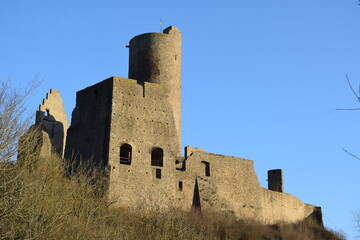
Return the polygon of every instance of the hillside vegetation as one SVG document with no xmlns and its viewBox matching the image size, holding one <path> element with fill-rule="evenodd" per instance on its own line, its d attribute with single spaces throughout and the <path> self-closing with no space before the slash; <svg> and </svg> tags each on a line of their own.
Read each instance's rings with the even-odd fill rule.
<svg viewBox="0 0 360 240">
<path fill-rule="evenodd" d="M 270 239 L 317 239 L 343 239 L 340 235 L 329 232 L 311 221 L 302 222 L 295 224 L 283 224 L 272 226 L 265 226 L 252 221 L 240 221 L 228 216 L 217 213 L 207 213 L 173 211 L 165 213 L 154 213 L 133 212 L 123 209 L 114 209 L 102 194 L 100 186 L 102 181 L 94 181 L 94 176 L 100 175 L 95 171 L 91 174 L 79 174 L 69 177 L 64 174 L 65 167 L 63 161 L 55 157 L 47 158 L 41 158 L 32 156 L 24 159 L 16 164 L 6 163 L 0 163 L 1 182 L 0 187 L 0 239 Z"/>
</svg>

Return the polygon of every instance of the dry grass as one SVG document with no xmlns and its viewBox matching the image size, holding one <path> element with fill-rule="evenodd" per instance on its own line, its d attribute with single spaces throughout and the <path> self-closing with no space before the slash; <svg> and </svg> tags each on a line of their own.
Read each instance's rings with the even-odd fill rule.
<svg viewBox="0 0 360 240">
<path fill-rule="evenodd" d="M 64 163 L 59 159 L 54 157 L 43 159 L 28 159 L 20 164 L 0 164 L 1 183 L 0 188 L 0 239 L 210 239 L 300 239 L 304 240 L 311 239 L 342 239 L 341 237 L 329 232 L 315 224 L 310 222 L 304 222 L 293 225 L 265 226 L 251 221 L 237 221 L 230 216 L 217 213 L 188 213 L 177 211 L 166 213 L 136 213 L 121 209 L 115 209 L 111 207 L 104 197 L 99 194 L 99 188 L 95 187 L 92 177 L 79 174 L 70 178 L 64 176 Z M 97 184 L 102 182 L 97 180 Z"/>
</svg>

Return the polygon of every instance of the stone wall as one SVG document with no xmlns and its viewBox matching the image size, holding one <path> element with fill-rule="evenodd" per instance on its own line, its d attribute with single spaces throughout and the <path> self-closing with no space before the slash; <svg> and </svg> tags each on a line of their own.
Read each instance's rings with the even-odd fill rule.
<svg viewBox="0 0 360 240">
<path fill-rule="evenodd" d="M 37 156 L 47 157 L 54 153 L 63 158 L 66 140 L 66 134 L 68 126 L 68 121 L 64 106 L 62 103 L 62 99 L 60 96 L 60 92 L 50 88 L 50 92 L 46 94 L 46 98 L 44 98 L 42 104 L 39 105 L 39 109 L 36 111 L 35 122 L 19 141 L 19 158 L 25 158 L 24 153 L 30 155 L 34 154 Z"/>
<path fill-rule="evenodd" d="M 233 214 L 238 218 L 247 218 L 254 219 L 267 224 L 273 224 L 279 222 L 294 222 L 302 220 L 309 216 L 318 209 L 314 206 L 305 204 L 292 195 L 269 190 L 261 187 L 254 171 L 253 161 L 229 156 L 208 153 L 201 150 L 188 147 L 187 151 L 187 156 L 182 165 L 186 164 L 186 168 L 181 171 L 177 172 L 176 181 L 181 182 L 182 188 L 177 190 L 176 195 L 178 206 L 183 209 L 190 209 L 196 201 L 201 210 L 209 210 L 227 212 Z M 193 198 L 198 196 L 198 200 Z"/>
<path fill-rule="evenodd" d="M 67 133 L 67 140 L 66 144 L 65 155 L 68 160 L 76 159 L 77 162 L 81 159 L 92 162 L 97 165 L 107 166 L 108 162 L 109 148 L 109 142 L 111 118 L 112 90 L 113 83 L 112 78 L 110 78 L 78 92 L 76 96 L 76 105 L 72 115 L 71 125 Z"/>
<path fill-rule="evenodd" d="M 176 157 L 180 155 L 178 150 L 180 147 L 176 140 L 176 129 L 173 116 L 171 113 L 172 109 L 168 101 L 169 91 L 167 86 L 145 82 L 144 85 L 138 84 L 136 80 L 114 77 L 113 97 L 112 104 L 110 145 L 109 162 L 111 168 L 110 177 L 109 193 L 110 199 L 117 201 L 118 205 L 126 206 L 130 208 L 137 208 L 146 206 L 146 208 L 166 208 L 172 205 L 174 186 L 174 173 Z M 131 164 L 124 164 L 120 163 L 120 147 L 125 144 L 129 144 L 132 149 L 131 160 Z M 152 166 L 151 161 L 151 153 L 154 148 L 161 148 L 163 151 L 163 166 Z"/>
</svg>

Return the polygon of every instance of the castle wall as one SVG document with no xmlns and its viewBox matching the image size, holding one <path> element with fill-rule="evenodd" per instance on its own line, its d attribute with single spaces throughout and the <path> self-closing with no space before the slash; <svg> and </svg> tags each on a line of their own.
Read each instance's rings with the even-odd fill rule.
<svg viewBox="0 0 360 240">
<path fill-rule="evenodd" d="M 146 206 L 146 210 L 171 207 L 173 203 L 175 160 L 180 154 L 178 150 L 180 147 L 176 140 L 176 130 L 173 117 L 171 113 L 172 109 L 168 101 L 169 91 L 167 86 L 145 82 L 143 86 L 139 84 L 134 80 L 116 77 L 113 77 L 113 93 L 110 136 L 109 145 L 110 182 L 109 187 L 109 198 L 113 201 L 118 201 L 114 204 L 124 206 L 131 208 L 142 208 Z M 123 144 L 128 144 L 132 147 L 131 164 L 126 164 L 120 163 L 120 149 Z M 155 147 L 163 149 L 163 166 L 151 166 L 151 152 Z M 161 172 L 161 179 L 157 175 L 156 171 Z"/>
<path fill-rule="evenodd" d="M 51 143 L 47 148 L 49 149 L 44 152 L 51 152 L 53 149 L 58 155 L 62 157 L 65 149 L 66 135 L 68 124 L 67 114 L 65 112 L 65 108 L 62 103 L 62 99 L 60 96 L 60 92 L 50 88 L 50 92 L 46 94 L 46 98 L 42 100 L 44 101 L 39 105 L 39 109 L 36 113 L 35 125 L 40 127 L 40 128 L 44 133 L 48 134 L 48 137 L 44 136 L 44 141 L 48 141 L 45 139 L 49 138 Z"/>
<path fill-rule="evenodd" d="M 202 151 L 195 150 L 186 158 L 186 170 L 177 172 L 177 177 L 178 181 L 183 181 L 183 191 L 178 193 L 180 199 L 184 198 L 180 204 L 186 208 L 191 207 L 193 199 L 194 184 L 197 179 L 200 195 L 200 199 L 201 209 L 235 212 L 239 215 L 244 215 L 249 216 L 255 214 L 254 211 L 260 206 L 260 200 L 256 197 L 260 191 L 258 179 L 253 169 L 253 161 L 244 159 L 220 155 L 212 154 Z"/>
<path fill-rule="evenodd" d="M 82 90 L 77 92 L 76 99 L 76 106 L 73 111 L 71 125 L 67 132 L 68 135 L 66 144 L 65 155 L 68 160 L 76 158 L 77 160 L 82 159 L 87 161 L 91 161 L 97 165 L 106 166 L 108 163 L 109 141 L 111 113 L 112 95 L 112 80 L 108 79 Z"/>
<path fill-rule="evenodd" d="M 292 195 L 268 190 L 260 186 L 258 179 L 254 171 L 253 161 L 240 158 L 207 153 L 202 150 L 192 149 L 192 151 L 185 160 L 186 164 L 186 171 L 178 172 L 176 176 L 176 181 L 182 181 L 183 189 L 176 192 L 179 208 L 188 209 L 194 204 L 195 184 L 197 183 L 200 206 L 202 210 L 212 210 L 232 213 L 239 218 L 249 218 L 257 220 L 267 224 L 271 224 L 279 222 L 294 222 L 302 220 L 311 215 L 316 209 L 316 207 L 302 203 L 301 201 Z"/>
<path fill-rule="evenodd" d="M 261 206 L 260 210 L 258 214 L 261 215 L 261 221 L 267 224 L 272 224 L 278 222 L 295 222 L 303 220 L 306 218 L 311 217 L 314 213 L 318 211 L 318 207 L 311 205 L 306 204 L 301 201 L 297 198 L 290 194 L 282 193 L 275 191 L 268 190 L 262 187 L 259 197 L 261 200 Z M 315 218 L 316 221 L 321 222 L 321 216 L 320 219 Z"/>
<path fill-rule="evenodd" d="M 62 99 L 60 96 L 60 92 L 50 88 L 50 92 L 46 94 L 46 97 L 39 106 L 39 110 L 36 111 L 35 124 L 31 126 L 29 130 L 22 136 L 19 142 L 18 155 L 19 161 L 26 158 L 25 154 L 37 156 L 48 157 L 55 153 L 59 156 L 63 157 L 65 146 L 68 123 L 67 115 L 64 111 L 64 106 L 62 103 Z"/>
</svg>

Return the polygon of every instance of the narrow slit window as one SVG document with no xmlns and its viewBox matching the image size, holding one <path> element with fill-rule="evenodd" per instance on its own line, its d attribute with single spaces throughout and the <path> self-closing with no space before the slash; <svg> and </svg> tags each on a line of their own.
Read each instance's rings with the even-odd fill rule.
<svg viewBox="0 0 360 240">
<path fill-rule="evenodd" d="M 179 181 L 178 185 L 179 183 L 178 187 L 181 192 L 183 189 L 183 183 L 184 182 L 180 181 Z"/>
<path fill-rule="evenodd" d="M 210 163 L 205 161 L 203 161 L 201 162 L 204 168 L 205 172 L 205 176 L 210 176 Z"/>
<path fill-rule="evenodd" d="M 156 169 L 156 177 L 157 179 L 161 179 L 161 169 Z"/>
<path fill-rule="evenodd" d="M 154 166 L 158 166 L 162 167 L 163 165 L 163 156 L 164 154 L 162 149 L 160 148 L 153 148 L 153 150 L 151 152 L 151 165 Z"/>
<path fill-rule="evenodd" d="M 121 144 L 120 151 L 120 162 L 121 164 L 125 164 L 129 165 L 131 164 L 132 156 L 132 149 L 131 145 L 127 144 L 123 144 L 122 146 Z"/>
</svg>

